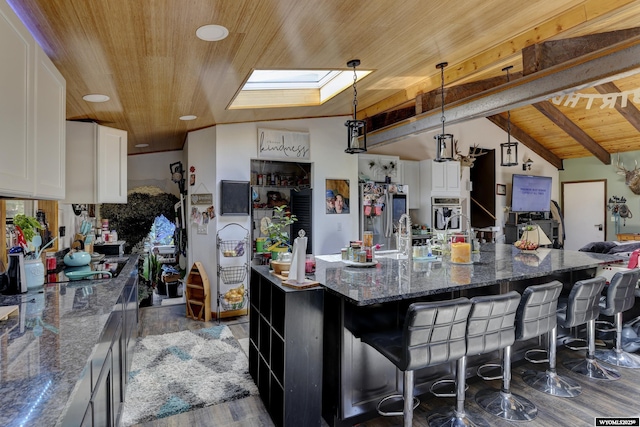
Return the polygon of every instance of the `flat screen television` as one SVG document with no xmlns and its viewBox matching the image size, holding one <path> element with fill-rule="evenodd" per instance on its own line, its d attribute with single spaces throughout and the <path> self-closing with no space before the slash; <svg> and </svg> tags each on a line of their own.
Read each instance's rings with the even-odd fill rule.
<svg viewBox="0 0 640 427">
<path fill-rule="evenodd" d="M 550 212 L 552 177 L 514 174 L 512 177 L 512 189 L 511 212 Z"/>
</svg>

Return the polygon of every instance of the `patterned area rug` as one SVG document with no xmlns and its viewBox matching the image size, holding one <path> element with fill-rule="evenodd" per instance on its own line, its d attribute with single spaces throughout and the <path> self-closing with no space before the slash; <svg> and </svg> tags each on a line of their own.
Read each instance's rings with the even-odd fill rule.
<svg viewBox="0 0 640 427">
<path fill-rule="evenodd" d="M 127 390 L 121 425 L 126 426 L 174 415 L 191 410 L 259 394 L 248 372 L 248 359 L 227 326 L 222 325 L 193 331 L 185 331 L 141 338 L 136 344 Z"/>
</svg>

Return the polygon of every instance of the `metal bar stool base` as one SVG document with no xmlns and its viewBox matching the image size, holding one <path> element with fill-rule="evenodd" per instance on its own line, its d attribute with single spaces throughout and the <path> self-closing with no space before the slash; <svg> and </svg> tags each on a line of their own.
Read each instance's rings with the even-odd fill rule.
<svg viewBox="0 0 640 427">
<path fill-rule="evenodd" d="M 538 411 L 536 406 L 530 401 L 522 396 L 504 392 L 500 390 L 492 389 L 485 389 L 478 392 L 475 397 L 476 403 L 483 409 L 493 415 L 511 421 L 529 421 L 536 418 Z"/>
<path fill-rule="evenodd" d="M 594 356 L 598 359 L 606 363 L 619 367 L 629 368 L 636 369 L 640 369 L 640 357 L 636 355 L 622 351 L 618 351 L 614 348 L 615 349 L 603 350 L 596 350 Z"/>
<path fill-rule="evenodd" d="M 465 409 L 463 413 L 458 413 L 454 410 L 450 410 L 445 412 L 436 412 L 431 415 L 429 415 L 427 420 L 429 427 L 490 427 L 490 424 L 484 419 L 480 413 L 474 410 Z"/>
<path fill-rule="evenodd" d="M 522 378 L 525 383 L 534 389 L 553 396 L 570 398 L 575 397 L 581 394 L 581 388 L 580 384 L 571 378 L 560 376 L 555 373 L 548 371 L 527 370 L 522 374 Z"/>
<path fill-rule="evenodd" d="M 393 412 L 382 410 L 383 403 L 384 404 L 391 400 L 395 400 L 388 405 L 391 405 L 401 403 L 404 405 L 404 396 L 401 394 L 393 394 L 395 395 L 390 395 L 384 398 L 379 401 L 376 407 L 378 413 L 382 416 L 405 416 L 404 411 L 393 411 Z M 413 411 L 420 405 L 420 400 L 413 396 Z"/>
<path fill-rule="evenodd" d="M 563 365 L 568 369 L 575 373 L 586 376 L 589 378 L 599 380 L 606 380 L 611 381 L 620 379 L 621 376 L 617 370 L 603 366 L 594 359 L 579 359 L 575 360 L 569 360 L 564 362 Z"/>
</svg>

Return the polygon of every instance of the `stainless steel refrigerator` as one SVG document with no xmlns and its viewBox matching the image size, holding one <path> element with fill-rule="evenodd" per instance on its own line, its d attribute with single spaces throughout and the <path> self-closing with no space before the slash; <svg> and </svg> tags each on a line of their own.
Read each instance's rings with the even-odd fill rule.
<svg viewBox="0 0 640 427">
<path fill-rule="evenodd" d="M 407 197 L 408 189 L 406 185 L 379 183 L 370 183 L 360 184 L 360 238 L 361 240 L 365 231 L 373 231 L 373 243 L 383 245 L 381 250 L 396 250 L 397 246 L 396 231 L 400 217 L 404 214 L 408 214 L 408 208 Z"/>
</svg>

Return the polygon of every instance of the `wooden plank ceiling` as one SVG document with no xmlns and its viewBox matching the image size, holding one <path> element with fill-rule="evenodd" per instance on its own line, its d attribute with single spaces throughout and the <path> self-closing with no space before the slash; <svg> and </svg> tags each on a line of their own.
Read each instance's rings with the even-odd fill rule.
<svg viewBox="0 0 640 427">
<path fill-rule="evenodd" d="M 562 66 L 585 56 L 598 60 L 599 52 L 623 43 L 626 47 L 640 45 L 640 0 L 547 0 L 520 2 L 509 0 L 466 0 L 455 5 L 438 0 L 370 1 L 315 0 L 178 0 L 130 1 L 8 0 L 67 80 L 67 119 L 89 120 L 129 131 L 129 154 L 145 153 L 181 149 L 188 131 L 220 124 L 283 119 L 351 115 L 352 90 L 347 90 L 320 106 L 309 107 L 232 110 L 226 109 L 253 69 L 346 69 L 347 60 L 360 58 L 361 68 L 375 71 L 358 84 L 358 117 L 369 119 L 372 135 L 379 134 L 384 142 L 385 128 L 403 126 L 439 109 L 440 74 L 434 65 L 445 60 L 446 105 L 474 97 L 475 115 L 487 117 L 499 126 L 505 123 L 504 111 L 510 108 L 512 124 L 523 143 L 561 169 L 563 159 L 595 155 L 606 164 L 613 153 L 640 149 L 638 112 L 631 96 L 626 107 L 602 108 L 597 100 L 591 108 L 557 105 L 543 98 L 530 103 L 517 99 L 518 81 L 531 81 L 531 76 L 563 72 Z M 640 68 L 630 64 L 629 69 L 610 68 L 613 78 L 589 82 L 564 83 L 562 94 L 577 89 L 582 94 L 595 95 L 640 89 Z M 210 23 L 227 26 L 230 36 L 220 42 L 204 42 L 195 37 L 196 28 Z M 485 93 L 500 94 L 510 101 L 498 107 L 481 105 Z M 91 93 L 107 94 L 112 100 L 98 104 L 84 102 L 82 96 Z M 513 81 L 507 85 L 502 68 L 511 64 Z M 177 118 L 190 113 L 199 117 L 186 123 Z M 144 148 L 135 148 L 136 144 L 150 144 Z"/>
</svg>

